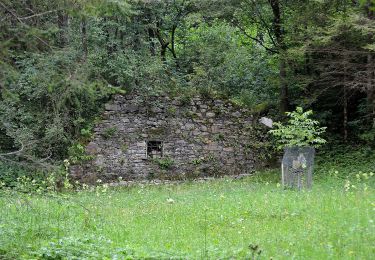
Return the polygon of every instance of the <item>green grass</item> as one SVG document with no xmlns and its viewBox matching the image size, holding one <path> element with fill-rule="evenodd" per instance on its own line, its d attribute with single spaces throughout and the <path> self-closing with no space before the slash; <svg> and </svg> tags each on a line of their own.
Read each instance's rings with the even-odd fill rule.
<svg viewBox="0 0 375 260">
<path fill-rule="evenodd" d="M 91 258 L 112 257 L 120 248 L 123 254 L 131 255 L 137 259 L 142 257 L 195 259 L 240 258 L 250 257 L 252 252 L 248 245 L 257 246 L 261 251 L 259 259 L 356 259 L 372 259 L 375 254 L 375 225 L 374 221 L 375 207 L 374 176 L 370 176 L 370 170 L 375 169 L 373 160 L 364 160 L 353 167 L 353 161 L 332 164 L 328 162 L 317 167 L 314 185 L 311 191 L 282 190 L 277 181 L 279 173 L 275 171 L 264 172 L 241 180 L 223 179 L 198 183 L 187 183 L 175 185 L 143 186 L 139 185 L 129 188 L 98 189 L 98 191 L 82 191 L 74 193 L 43 195 L 31 195 L 10 191 L 2 191 L 0 199 L 0 259 L 31 258 L 60 259 L 52 257 L 57 254 L 76 255 L 88 251 L 98 253 Z M 75 240 L 87 238 L 87 245 Z M 102 239 L 112 240 L 107 245 Z M 366 172 L 367 176 L 360 171 Z"/>
</svg>

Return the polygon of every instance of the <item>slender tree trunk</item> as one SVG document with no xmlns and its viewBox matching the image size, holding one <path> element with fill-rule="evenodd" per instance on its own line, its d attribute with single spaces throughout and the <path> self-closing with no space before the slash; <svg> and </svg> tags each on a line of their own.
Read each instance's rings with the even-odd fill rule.
<svg viewBox="0 0 375 260">
<path fill-rule="evenodd" d="M 367 100 L 369 117 L 371 122 L 372 128 L 375 128 L 375 88 L 374 83 L 375 79 L 374 70 L 373 59 L 372 54 L 369 53 L 367 56 L 367 77 L 368 81 L 367 92 Z"/>
<path fill-rule="evenodd" d="M 286 64 L 285 59 L 281 54 L 279 67 L 280 87 L 280 109 L 283 114 L 289 110 L 289 99 L 288 88 L 286 80 Z"/>
<path fill-rule="evenodd" d="M 367 98 L 369 110 L 369 114 L 371 121 L 372 128 L 374 128 L 375 130 L 375 83 L 375 75 L 374 68 L 375 70 L 373 59 L 373 54 L 369 53 L 368 52 L 367 59 L 368 82 L 367 91 Z M 367 16 L 370 20 L 374 20 L 375 18 L 375 11 L 374 13 L 375 3 L 371 0 L 367 0 L 367 4 L 365 6 L 365 11 Z M 371 41 L 372 41 L 373 34 L 372 36 L 371 32 L 368 36 L 370 42 Z"/>
<path fill-rule="evenodd" d="M 344 138 L 344 142 L 347 142 L 348 136 L 348 131 L 347 127 L 348 123 L 348 108 L 347 91 L 347 87 L 344 81 L 344 86 L 343 103 L 343 126 Z"/>
<path fill-rule="evenodd" d="M 81 37 L 83 53 L 83 60 L 85 61 L 87 60 L 88 52 L 87 34 L 87 21 L 85 16 L 83 16 L 81 22 Z"/>
<path fill-rule="evenodd" d="M 161 47 L 161 53 L 160 51 L 161 56 L 161 60 L 164 62 L 166 62 L 166 54 L 167 46 L 169 45 L 162 44 Z"/>
<path fill-rule="evenodd" d="M 175 32 L 177 28 L 177 26 L 175 25 L 173 25 L 171 33 L 171 52 L 175 60 L 176 58 L 177 60 L 177 56 L 175 50 Z"/>
<path fill-rule="evenodd" d="M 60 48 L 61 47 L 65 47 L 68 43 L 67 28 L 68 30 L 68 22 L 69 18 L 66 12 L 62 10 L 58 12 L 58 21 L 59 35 L 59 39 L 58 39 Z"/>
<path fill-rule="evenodd" d="M 169 44 L 168 40 L 165 40 L 161 34 L 160 30 L 158 28 L 153 30 L 160 44 L 160 50 L 161 60 L 164 62 L 166 62 L 166 52 Z"/>
<path fill-rule="evenodd" d="M 347 88 L 346 83 L 347 67 L 347 63 L 346 65 L 347 59 L 345 54 L 344 66 L 344 70 L 343 87 L 343 132 L 344 142 L 347 142 L 348 136 L 348 128 L 347 130 L 348 122 L 348 105 Z"/>
<path fill-rule="evenodd" d="M 280 57 L 279 66 L 280 90 L 280 109 L 282 113 L 284 113 L 289 110 L 289 105 L 288 88 L 286 78 L 286 62 L 285 58 L 286 52 L 286 48 L 284 40 L 284 35 L 282 25 L 281 13 L 280 4 L 279 0 L 268 0 L 272 10 L 273 14 L 273 28 Z"/>
<path fill-rule="evenodd" d="M 153 29 L 151 28 L 149 28 L 148 31 L 148 35 L 150 47 L 150 52 L 152 56 L 155 56 L 156 52 L 156 48 L 155 44 L 153 40 L 155 38 L 155 34 Z"/>
</svg>

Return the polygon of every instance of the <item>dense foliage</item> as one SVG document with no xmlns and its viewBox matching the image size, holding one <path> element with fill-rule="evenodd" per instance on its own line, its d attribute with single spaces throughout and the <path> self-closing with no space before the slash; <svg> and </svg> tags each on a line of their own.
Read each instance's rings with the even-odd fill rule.
<svg viewBox="0 0 375 260">
<path fill-rule="evenodd" d="M 297 106 L 315 110 L 317 119 L 328 126 L 329 139 L 348 142 L 352 141 L 372 144 L 375 139 L 375 80 L 374 33 L 375 27 L 374 0 L 335 0 L 311 1 L 262 0 L 258 1 L 238 0 L 182 0 L 150 1 L 126 0 L 0 0 L 0 137 L 1 159 L 31 163 L 38 167 L 70 156 L 79 157 L 80 148 L 90 138 L 92 125 L 97 120 L 103 105 L 114 93 L 130 91 L 155 92 L 168 92 L 174 95 L 197 93 L 228 98 L 240 105 L 247 106 L 256 114 L 282 119 L 285 111 L 291 111 Z"/>
<path fill-rule="evenodd" d="M 277 122 L 274 123 L 274 129 L 269 131 L 277 140 L 279 149 L 286 147 L 306 147 L 310 146 L 315 147 L 319 147 L 327 141 L 319 136 L 325 132 L 326 127 L 319 127 L 319 122 L 310 118 L 313 113 L 312 110 L 304 111 L 301 107 L 297 107 L 295 111 L 286 113 L 289 118 L 288 122 L 285 126 L 281 123 Z"/>
</svg>

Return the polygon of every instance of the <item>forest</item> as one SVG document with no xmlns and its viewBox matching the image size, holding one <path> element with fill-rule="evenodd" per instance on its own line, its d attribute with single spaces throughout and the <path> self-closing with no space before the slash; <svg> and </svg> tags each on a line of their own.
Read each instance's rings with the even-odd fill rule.
<svg viewBox="0 0 375 260">
<path fill-rule="evenodd" d="M 373 221 L 375 174 L 375 0 L 0 0 L 0 259 L 331 259 L 373 259 L 375 226 Z M 179 168 L 171 158 L 144 158 L 139 162 L 149 161 L 160 168 L 167 180 L 153 182 L 153 172 L 140 182 L 127 182 L 120 175 L 117 185 L 98 179 L 88 184 L 71 177 L 73 165 L 94 160 L 87 150 L 96 150 L 95 138 L 116 144 L 111 138 L 116 135 L 117 128 L 111 126 L 98 136 L 98 125 L 108 123 L 103 115 L 116 112 L 116 101 L 120 95 L 130 104 L 138 102 L 129 98 L 138 95 L 167 97 L 185 103 L 224 100 L 225 112 L 216 107 L 215 115 L 228 114 L 238 121 L 231 107 L 251 113 L 254 124 L 237 132 L 254 131 L 252 147 L 245 144 L 247 135 L 230 136 L 244 150 L 248 149 L 263 160 L 262 167 L 254 168 L 245 176 L 192 180 L 188 178 L 174 182 L 167 174 Z M 316 146 L 316 155 L 312 189 L 307 191 L 284 188 L 284 171 L 280 169 L 282 149 L 289 146 Z M 152 139 L 139 145 L 147 154 L 167 152 L 167 143 Z M 195 137 L 201 148 L 214 143 L 225 144 L 227 136 L 216 132 L 211 139 Z M 187 163 L 197 168 L 210 163 L 212 158 L 208 155 L 190 159 Z M 170 106 L 167 113 L 188 116 L 195 122 L 197 115 L 178 110 Z M 271 130 L 258 123 L 261 118 L 272 119 L 275 127 Z M 222 149 L 220 156 L 234 154 L 232 147 L 220 148 L 210 145 L 211 150 Z M 133 148 L 124 143 L 115 148 L 121 156 Z M 237 157 L 229 166 L 244 163 L 243 157 Z M 128 159 L 114 159 L 121 166 Z M 297 166 L 304 171 L 306 166 L 304 161 Z"/>
<path fill-rule="evenodd" d="M 1 140 L 2 159 L 8 151 L 23 150 L 17 154 L 20 160 L 54 162 L 63 160 L 89 132 L 104 103 L 114 94 L 135 91 L 151 93 L 164 92 L 185 95 L 195 92 L 227 98 L 240 105 L 249 108 L 256 115 L 265 115 L 278 119 L 297 106 L 313 109 L 318 120 L 328 128 L 328 138 L 335 143 L 348 143 L 372 146 L 375 136 L 375 107 L 374 42 L 375 18 L 373 1 L 332 0 L 328 1 L 277 0 L 273 1 L 231 0 L 207 1 L 182 0 L 164 1 L 82 0 L 23 1 L 1 0 L 0 36 Z"/>
</svg>

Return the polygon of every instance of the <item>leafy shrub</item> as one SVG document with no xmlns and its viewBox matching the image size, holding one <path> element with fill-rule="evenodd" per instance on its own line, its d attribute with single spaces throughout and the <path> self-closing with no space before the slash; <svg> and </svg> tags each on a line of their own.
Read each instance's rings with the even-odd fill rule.
<svg viewBox="0 0 375 260">
<path fill-rule="evenodd" d="M 0 180 L 1 186 L 11 187 L 15 186 L 17 182 L 17 178 L 28 175 L 29 171 L 25 168 L 19 165 L 18 165 L 11 163 L 1 162 L 0 160 Z"/>
<path fill-rule="evenodd" d="M 171 169 L 174 164 L 174 162 L 171 158 L 167 157 L 165 158 L 154 158 L 153 160 L 160 168 L 161 169 L 168 170 L 166 169 Z"/>
<path fill-rule="evenodd" d="M 80 131 L 80 133 L 81 137 L 87 139 L 91 139 L 92 135 L 91 128 L 82 128 Z"/>
<path fill-rule="evenodd" d="M 275 127 L 276 128 L 269 131 L 277 140 L 279 150 L 285 147 L 302 146 L 309 146 L 318 147 L 327 141 L 319 136 L 325 132 L 326 127 L 319 127 L 319 122 L 310 118 L 309 117 L 313 114 L 312 110 L 304 112 L 301 107 L 297 107 L 296 111 L 286 113 L 289 118 L 287 126 L 277 122 L 274 123 Z"/>
<path fill-rule="evenodd" d="M 69 160 L 74 164 L 78 162 L 83 161 L 91 160 L 92 158 L 92 156 L 86 154 L 86 153 L 85 149 L 83 145 L 79 143 L 77 143 L 73 145 L 68 149 Z"/>
</svg>

